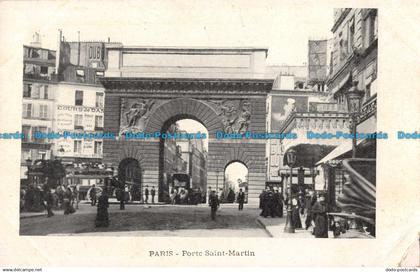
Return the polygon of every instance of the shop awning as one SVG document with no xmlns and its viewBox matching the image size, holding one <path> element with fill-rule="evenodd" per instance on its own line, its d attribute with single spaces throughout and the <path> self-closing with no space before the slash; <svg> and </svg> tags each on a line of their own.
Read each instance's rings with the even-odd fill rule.
<svg viewBox="0 0 420 272">
<path fill-rule="evenodd" d="M 319 165 L 327 162 L 331 160 L 335 159 L 344 155 L 352 150 L 352 140 L 347 140 L 342 143 L 342 144 L 338 146 L 332 151 L 319 161 L 315 164 L 318 165 Z"/>
<path fill-rule="evenodd" d="M 347 73 L 339 82 L 331 91 L 331 92 L 335 97 L 335 94 L 341 90 L 346 84 L 350 84 L 349 83 L 352 78 L 352 77 L 351 73 Z"/>
<path fill-rule="evenodd" d="M 338 146 L 323 158 L 315 164 L 319 165 L 327 162 L 331 160 L 343 159 L 344 158 L 349 158 L 351 157 L 352 145 L 352 140 L 350 139 L 343 142 L 343 143 Z M 359 154 L 366 150 L 363 149 L 369 150 L 368 147 L 369 147 L 374 143 L 376 143 L 374 139 L 363 139 L 357 141 L 357 151 Z M 363 157 L 371 157 L 366 155 L 367 156 L 360 156 Z"/>
</svg>

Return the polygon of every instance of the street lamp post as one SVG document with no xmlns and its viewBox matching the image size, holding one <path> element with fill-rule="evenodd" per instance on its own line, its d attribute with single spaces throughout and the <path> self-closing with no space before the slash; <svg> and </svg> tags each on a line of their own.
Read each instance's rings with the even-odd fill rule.
<svg viewBox="0 0 420 272">
<path fill-rule="evenodd" d="M 358 89 L 357 84 L 358 86 L 358 81 L 353 81 L 353 86 L 345 93 L 347 101 L 347 104 L 351 120 L 351 124 L 352 144 L 352 158 L 356 158 L 356 147 L 357 143 L 356 134 L 356 124 L 357 118 L 360 114 L 362 98 L 364 94 L 364 91 Z"/>
<path fill-rule="evenodd" d="M 284 232 L 289 233 L 294 233 L 295 231 L 294 227 L 292 223 L 292 175 L 293 167 L 296 161 L 296 151 L 292 149 L 291 149 L 286 153 L 287 159 L 287 164 L 290 168 L 290 177 L 289 194 L 286 223 L 285 225 Z"/>
<path fill-rule="evenodd" d="M 216 188 L 215 190 L 217 195 L 219 195 L 219 181 L 220 167 L 221 161 L 220 159 L 216 159 L 216 158 L 215 156 L 216 172 Z"/>
<path fill-rule="evenodd" d="M 32 181 L 31 173 L 32 167 L 32 160 L 28 158 L 26 161 L 26 165 L 28 170 L 27 171 L 27 177 L 28 183 L 29 185 Z"/>
</svg>

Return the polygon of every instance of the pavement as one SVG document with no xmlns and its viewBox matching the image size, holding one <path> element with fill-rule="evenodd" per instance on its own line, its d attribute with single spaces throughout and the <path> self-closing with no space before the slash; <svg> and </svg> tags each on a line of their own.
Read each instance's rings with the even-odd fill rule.
<svg viewBox="0 0 420 272">
<path fill-rule="evenodd" d="M 287 238 L 315 238 L 311 233 L 312 229 L 296 229 L 294 233 L 285 233 L 286 213 L 282 218 L 260 217 L 260 210 L 257 205 L 247 204 L 242 211 L 238 211 L 237 204 L 222 204 L 217 213 L 217 217 L 215 221 L 210 220 L 208 204 L 190 205 L 173 205 L 160 203 L 154 204 L 146 204 L 134 203 L 125 206 L 125 210 L 120 210 L 118 205 L 109 205 L 110 228 L 102 229 L 96 229 L 93 224 L 96 214 L 97 206 L 91 206 L 89 202 L 81 202 L 75 214 L 63 215 L 63 210 L 54 210 L 55 215 L 50 218 L 46 218 L 46 212 L 34 213 L 20 213 L 20 234 L 25 235 L 66 235 L 96 236 L 100 235 L 119 236 L 171 236 L 194 237 L 262 237 Z M 351 230 L 339 237 L 341 238 L 369 238 Z M 330 230 L 328 238 L 334 238 L 333 234 Z M 304 218 L 302 218 L 302 225 L 304 225 Z"/>
<path fill-rule="evenodd" d="M 238 211 L 237 205 L 233 204 L 224 205 L 218 210 L 216 220 L 210 220 L 210 208 L 205 204 L 195 206 L 187 205 L 126 205 L 124 210 L 120 210 L 118 205 L 110 205 L 109 210 L 110 226 L 106 228 L 95 228 L 94 223 L 96 215 L 96 207 L 86 204 L 79 204 L 79 208 L 74 214 L 64 215 L 62 210 L 55 211 L 54 217 L 47 218 L 45 213 L 30 214 L 22 213 L 20 223 L 20 235 L 68 235 L 95 236 L 99 235 L 120 236 L 154 236 L 209 237 L 269 237 L 265 230 L 257 221 L 259 211 L 258 207 L 247 207 L 242 211 Z"/>
<path fill-rule="evenodd" d="M 257 219 L 257 220 L 266 231 L 270 237 L 279 238 L 315 238 L 311 233 L 311 229 L 306 230 L 304 229 L 295 229 L 295 233 L 288 233 L 284 232 L 285 225 L 286 221 L 286 216 L 281 217 L 283 218 L 272 218 L 266 217 L 268 218 L 261 217 Z"/>
<path fill-rule="evenodd" d="M 20 218 L 25 218 L 42 217 L 46 216 L 47 213 L 46 210 L 42 212 L 20 212 Z M 125 203 L 125 205 L 140 205 L 145 206 L 164 205 L 168 205 L 163 203 L 148 204 L 142 203 L 139 201 L 134 201 L 132 202 Z M 121 203 L 114 198 L 110 198 L 109 200 L 109 204 L 112 205 L 118 205 Z M 90 202 L 84 200 L 79 202 L 79 206 L 86 205 L 90 205 Z M 84 209 L 77 209 L 78 214 L 82 213 L 91 212 Z M 64 211 L 59 209 L 54 209 L 53 212 L 56 213 L 61 213 Z"/>
</svg>

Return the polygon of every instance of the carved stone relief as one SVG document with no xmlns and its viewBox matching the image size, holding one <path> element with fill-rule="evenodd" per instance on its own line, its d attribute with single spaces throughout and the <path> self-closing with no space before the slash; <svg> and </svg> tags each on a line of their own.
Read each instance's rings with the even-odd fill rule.
<svg viewBox="0 0 420 272">
<path fill-rule="evenodd" d="M 221 101 L 211 101 L 215 106 L 216 110 L 218 114 L 222 119 L 224 133 L 245 133 L 248 129 L 250 124 L 251 112 L 251 104 L 249 100 L 223 100 Z"/>
<path fill-rule="evenodd" d="M 135 133 L 144 131 L 146 123 L 149 117 L 150 113 L 152 109 L 155 105 L 155 101 L 151 99 L 147 100 L 148 99 L 132 99 L 122 98 L 121 103 L 121 112 L 120 121 L 121 119 L 120 128 L 120 135 L 127 132 L 131 132 Z"/>
</svg>

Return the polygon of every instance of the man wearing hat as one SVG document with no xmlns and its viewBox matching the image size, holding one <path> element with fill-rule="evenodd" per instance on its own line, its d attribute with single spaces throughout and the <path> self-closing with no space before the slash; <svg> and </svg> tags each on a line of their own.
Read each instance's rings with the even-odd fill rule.
<svg viewBox="0 0 420 272">
<path fill-rule="evenodd" d="M 240 189 L 237 197 L 237 200 L 239 204 L 239 210 L 243 210 L 243 207 L 245 199 L 245 193 L 241 190 L 243 189 Z"/>
<path fill-rule="evenodd" d="M 215 191 L 211 191 L 209 198 L 209 205 L 211 208 L 211 219 L 214 220 L 215 220 L 216 214 L 216 212 L 220 204 L 219 201 L 218 197 Z"/>
</svg>

